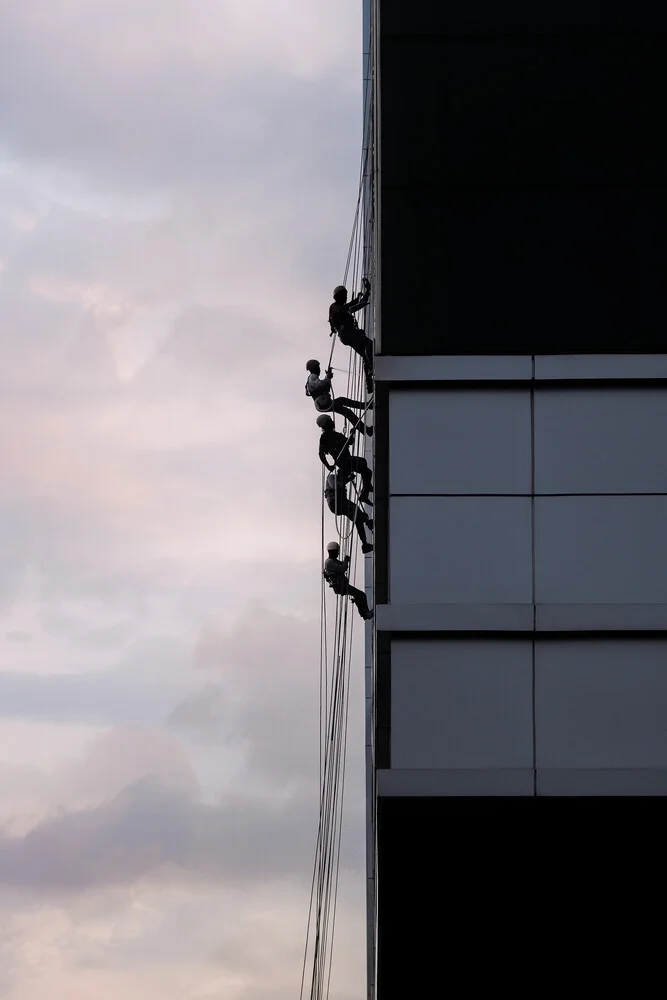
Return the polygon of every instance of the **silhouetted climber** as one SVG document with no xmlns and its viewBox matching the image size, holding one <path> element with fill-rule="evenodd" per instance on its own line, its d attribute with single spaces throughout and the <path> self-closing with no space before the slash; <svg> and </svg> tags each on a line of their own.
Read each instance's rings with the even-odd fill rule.
<svg viewBox="0 0 667 1000">
<path fill-rule="evenodd" d="M 373 545 L 367 541 L 366 528 L 373 530 L 373 521 L 362 508 L 349 499 L 347 492 L 347 480 L 341 471 L 334 471 L 327 475 L 324 494 L 327 504 L 330 510 L 334 515 L 346 517 L 352 521 L 358 533 L 363 553 L 367 554 L 373 551 Z"/>
<path fill-rule="evenodd" d="M 322 414 L 317 418 L 316 423 L 322 430 L 319 445 L 319 456 L 321 461 L 330 472 L 338 468 L 346 479 L 357 473 L 361 475 L 362 481 L 362 489 L 359 496 L 360 502 L 364 503 L 369 502 L 369 495 L 373 492 L 371 471 L 365 458 L 351 455 L 349 448 L 351 437 L 336 431 L 332 418 L 328 415 Z M 333 464 L 328 463 L 326 456 L 332 456 Z"/>
<path fill-rule="evenodd" d="M 341 285 L 335 287 L 333 294 L 334 300 L 329 309 L 329 321 L 331 328 L 331 335 L 337 333 L 341 343 L 350 347 L 362 358 L 366 380 L 366 387 L 369 394 L 373 392 L 373 343 L 359 327 L 353 314 L 366 306 L 370 296 L 370 283 L 367 278 L 362 278 L 363 291 L 348 302 L 347 298 L 348 294 L 347 289 Z"/>
<path fill-rule="evenodd" d="M 340 547 L 338 542 L 330 542 L 327 546 L 328 557 L 325 561 L 323 573 L 325 579 L 336 595 L 348 596 L 355 605 L 362 618 L 367 620 L 373 617 L 373 613 L 369 609 L 366 596 L 364 592 L 350 584 L 348 577 L 350 561 L 349 554 L 342 561 L 338 559 Z"/>
<path fill-rule="evenodd" d="M 305 393 L 313 399 L 315 407 L 320 413 L 333 412 L 342 416 L 361 434 L 365 433 L 372 437 L 373 427 L 365 424 L 361 418 L 354 413 L 350 407 L 363 410 L 366 408 L 366 403 L 343 397 L 332 398 L 332 384 L 333 372 L 331 368 L 327 369 L 324 380 L 320 378 L 321 370 L 319 360 L 309 360 L 306 365 L 306 370 L 310 373 L 305 386 Z"/>
</svg>

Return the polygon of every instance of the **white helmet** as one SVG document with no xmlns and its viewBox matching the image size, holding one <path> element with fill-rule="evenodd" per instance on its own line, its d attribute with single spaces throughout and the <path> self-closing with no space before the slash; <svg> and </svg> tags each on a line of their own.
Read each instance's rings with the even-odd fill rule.
<svg viewBox="0 0 667 1000">
<path fill-rule="evenodd" d="M 340 551 L 340 546 L 338 542 L 331 542 L 327 544 L 327 550 L 329 553 L 336 552 Z"/>
</svg>

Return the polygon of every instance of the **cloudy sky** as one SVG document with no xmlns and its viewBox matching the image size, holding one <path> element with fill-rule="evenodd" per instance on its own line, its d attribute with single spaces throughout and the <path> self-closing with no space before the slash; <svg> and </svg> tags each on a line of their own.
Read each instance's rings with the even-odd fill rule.
<svg viewBox="0 0 667 1000">
<path fill-rule="evenodd" d="M 304 361 L 329 351 L 326 311 L 332 286 L 341 280 L 356 200 L 361 136 L 361 0 L 0 0 L 0 998 L 25 1000 L 292 1000 L 298 993 L 316 823 L 320 567 L 320 472 L 312 407 L 303 395 Z M 331 1000 L 357 1000 L 365 982 L 361 655 L 356 655 L 347 811 Z"/>
</svg>

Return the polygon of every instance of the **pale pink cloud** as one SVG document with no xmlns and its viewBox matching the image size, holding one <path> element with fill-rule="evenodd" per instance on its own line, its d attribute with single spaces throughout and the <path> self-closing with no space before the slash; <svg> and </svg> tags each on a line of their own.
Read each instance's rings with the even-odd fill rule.
<svg viewBox="0 0 667 1000">
<path fill-rule="evenodd" d="M 304 359 L 329 353 L 326 307 L 331 287 L 340 280 L 357 191 L 361 111 L 360 4 L 355 0 L 147 0 L 28 0 L 2 7 L 0 41 L 0 260 L 0 469 L 0 670 L 22 716 L 0 719 L 2 850 L 10 861 L 0 903 L 0 993 L 14 1000 L 158 1000 L 288 1000 L 298 986 L 316 808 L 317 613 L 320 581 L 320 471 L 313 409 L 303 395 Z M 332 1000 L 350 1000 L 364 991 L 361 672 L 356 673 L 349 866 L 342 882 Z M 170 641 L 191 651 L 203 633 L 215 664 L 196 672 L 178 648 L 168 666 Z M 239 607 L 259 595 L 270 598 L 272 610 L 255 606 L 234 624 Z M 129 660 L 134 642 L 168 636 Z M 168 822 L 153 829 L 151 810 L 166 809 Z M 240 844 L 228 835 L 228 817 L 244 835 Z M 178 829 L 198 850 L 183 854 Z"/>
</svg>

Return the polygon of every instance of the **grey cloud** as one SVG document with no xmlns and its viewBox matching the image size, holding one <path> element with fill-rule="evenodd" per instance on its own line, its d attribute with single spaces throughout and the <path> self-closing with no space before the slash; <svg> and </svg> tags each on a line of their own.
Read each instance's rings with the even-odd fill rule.
<svg viewBox="0 0 667 1000">
<path fill-rule="evenodd" d="M 283 996 L 286 998 L 290 995 L 288 991 L 277 993 L 274 987 L 270 985 L 260 985 L 254 984 L 239 995 L 239 1000 L 282 1000 Z M 359 1000 L 360 992 L 342 992 L 335 988 L 335 978 L 329 990 L 329 1000 Z M 212 998 L 212 1000 L 225 1000 L 225 996 L 221 995 Z"/>
<path fill-rule="evenodd" d="M 19 932 L 0 930 L 0 997 L 8 996 L 17 981 L 20 962 L 18 956 L 20 949 Z"/>
<path fill-rule="evenodd" d="M 6 638 L 10 641 L 23 643 L 32 641 L 33 637 L 31 633 L 18 630 L 6 632 Z"/>
<path fill-rule="evenodd" d="M 133 881 L 143 877 L 212 878 L 231 883 L 286 878 L 306 879 L 314 848 L 317 821 L 318 753 L 319 630 L 317 624 L 256 604 L 249 607 L 228 630 L 207 630 L 197 645 L 194 659 L 205 687 L 197 694 L 177 697 L 183 676 L 178 648 L 171 648 L 171 672 L 158 644 L 137 651 L 123 671 L 84 678 L 28 678 L 0 675 L 0 700 L 11 713 L 28 706 L 36 716 L 71 718 L 78 712 L 126 718 L 149 715 L 172 699 L 171 730 L 232 752 L 245 750 L 244 794 L 228 793 L 216 807 L 199 802 L 183 746 L 165 731 L 126 727 L 100 739 L 81 766 L 69 774 L 63 788 L 72 790 L 66 801 L 91 800 L 120 787 L 121 794 L 91 810 L 70 811 L 44 822 L 24 838 L 0 838 L 0 880 L 18 886 L 80 889 L 90 885 Z M 345 814 L 344 866 L 358 870 L 363 858 L 363 768 L 361 715 L 353 710 L 350 722 Z M 358 675 L 353 681 L 352 704 L 361 705 Z"/>
<path fill-rule="evenodd" d="M 55 721 L 65 724 L 86 722 L 116 725 L 126 723 L 159 724 L 192 687 L 192 677 L 189 669 L 191 653 L 187 644 L 175 638 L 156 638 L 135 643 L 120 663 L 112 669 L 73 673 L 34 674 L 15 671 L 0 671 L 0 717 L 17 717 Z"/>
<path fill-rule="evenodd" d="M 75 58 L 85 58 L 86 42 L 77 47 L 77 57 L 68 61 L 52 45 L 41 47 L 34 41 L 41 25 L 15 13 L 3 25 L 0 56 L 5 142 L 15 149 L 17 171 L 0 179 L 0 218 L 3 187 L 9 212 L 20 189 L 23 210 L 39 219 L 34 230 L 18 240 L 4 227 L 11 244 L 0 289 L 3 312 L 12 316 L 12 354 L 40 351 L 53 358 L 78 325 L 80 335 L 71 349 L 69 371 L 61 373 L 69 401 L 74 373 L 86 371 L 79 392 L 94 379 L 94 393 L 111 390 L 117 378 L 108 348 L 95 333 L 116 328 L 122 319 L 93 319 L 79 301 L 34 295 L 32 279 L 46 275 L 50 280 L 109 285 L 121 303 L 152 307 L 171 299 L 179 315 L 164 350 L 187 369 L 234 375 L 260 353 L 263 366 L 285 353 L 285 336 L 297 343 L 321 334 L 322 352 L 329 349 L 323 301 L 315 330 L 303 328 L 298 291 L 338 281 L 341 258 L 349 233 L 356 179 L 348 165 L 357 161 L 360 123 L 357 92 L 339 72 L 320 80 L 289 80 L 283 72 L 247 68 L 248 78 L 208 80 L 211 68 L 196 60 L 182 80 L 151 34 L 150 15 L 140 16 L 134 4 L 128 25 L 138 20 L 139 43 L 149 55 L 142 65 L 151 78 L 128 96 L 117 60 L 109 66 L 114 87 L 93 75 L 84 88 Z M 294 282 L 292 316 L 276 301 L 274 329 L 261 318 L 244 318 L 211 305 L 217 294 L 234 296 L 234 282 L 256 273 L 257 298 L 267 312 L 266 277 Z M 152 198 L 157 187 L 166 183 L 165 212 L 154 219 L 129 220 L 116 211 L 90 210 L 106 191 L 122 191 L 130 174 Z M 64 181 L 51 168 L 58 158 L 66 157 L 72 175 L 80 178 L 82 208 L 58 202 Z M 248 113 L 236 114 L 238 106 L 247 107 L 254 126 L 247 128 Z M 47 102 L 39 98 L 40 86 L 50 92 Z M 92 121 L 80 122 L 81 104 Z M 116 7 L 101 5 L 100 17 Z M 289 380 L 277 379 L 278 393 Z M 62 30 L 54 12 L 53 30 Z M 206 96 L 194 98 L 192 87 Z M 85 17 L 83 5 L 75 17 Z"/>
<path fill-rule="evenodd" d="M 45 628 L 61 633 L 81 631 L 80 622 L 69 624 L 58 609 L 63 600 L 75 596 L 88 602 L 96 600 L 126 609 L 133 620 L 142 613 L 141 603 L 145 596 L 147 582 L 159 580 L 161 568 L 158 560 L 133 560 L 127 546 L 119 546 L 118 532 L 108 528 L 101 530 L 97 517 L 83 515 L 77 508 L 69 510 L 55 500 L 22 495 L 6 486 L 0 500 L 0 542 L 3 552 L 3 560 L 0 566 L 0 609 L 9 607 L 15 598 L 25 570 L 31 566 L 40 577 L 39 600 Z"/>
<path fill-rule="evenodd" d="M 355 67 L 340 59 L 334 67 L 323 68 L 319 79 L 290 79 L 284 69 L 263 61 L 250 42 L 246 60 L 233 62 L 233 37 L 226 45 L 223 31 L 217 60 L 188 50 L 174 38 L 161 40 L 156 18 L 164 23 L 189 8 L 178 2 L 141 14 L 129 3 L 125 15 L 114 5 L 101 8 L 92 22 L 81 9 L 67 31 L 57 22 L 58 0 L 51 0 L 56 19 L 50 26 L 24 17 L 19 9 L 4 18 L 0 54 L 0 91 L 3 95 L 5 142 L 10 153 L 65 163 L 86 162 L 116 185 L 150 178 L 151 183 L 218 178 L 258 176 L 270 154 L 274 175 L 298 160 L 326 181 L 336 176 L 349 154 L 345 138 L 358 107 L 358 87 L 347 78 Z M 331 138 L 326 148 L 311 141 L 325 120 Z M 99 22 L 113 10 L 113 21 L 103 30 Z M 224 25 L 225 10 L 215 12 Z M 349 139 L 355 149 L 358 143 L 357 134 Z M 290 33 L 290 21 L 286 19 L 284 34 Z"/>
<path fill-rule="evenodd" d="M 203 805 L 186 795 L 166 789 L 156 778 L 148 777 L 127 788 L 113 800 L 93 809 L 71 812 L 42 823 L 23 838 L 0 835 L 0 884 L 39 890 L 80 890 L 97 885 L 133 882 L 143 878 L 211 878 L 234 885 L 295 878 L 300 881 L 307 878 L 307 860 L 312 854 L 314 839 L 313 813 L 309 803 L 297 800 L 275 805 L 249 796 L 229 796 L 218 806 Z M 352 852 L 352 864 L 358 860 L 359 849 Z M 350 864 L 349 849 L 342 865 Z"/>
<path fill-rule="evenodd" d="M 30 566 L 34 581 L 35 615 L 44 634 L 62 637 L 84 646 L 111 649 L 115 634 L 120 645 L 140 626 L 143 632 L 152 599 L 174 607 L 176 629 L 184 620 L 195 625 L 219 614 L 220 609 L 240 610 L 252 593 L 281 606 L 317 610 L 319 574 L 316 562 L 294 558 L 287 564 L 276 559 L 274 545 L 263 557 L 256 551 L 230 552 L 220 542 L 217 563 L 211 559 L 203 566 L 182 556 L 166 557 L 157 549 L 136 544 L 134 532 L 128 538 L 87 511 L 60 509 L 54 503 L 23 498 L 6 489 L 0 500 L 0 543 L 4 556 L 0 570 L 0 611 L 8 611 L 21 594 L 25 570 Z M 226 533 L 233 536 L 235 523 L 241 528 L 252 518 L 259 540 L 265 532 L 275 533 L 275 541 L 291 537 L 293 549 L 309 552 L 316 561 L 319 547 L 317 517 L 320 483 L 310 475 L 308 466 L 292 471 L 278 474 L 269 467 L 258 472 L 254 450 L 249 444 L 237 451 L 215 446 L 143 454 L 144 469 L 159 483 L 171 511 L 173 530 L 188 531 L 193 515 L 214 530 L 222 523 Z M 6 656 L 1 667 L 12 669 L 11 659 Z M 98 613 L 102 618 L 97 631 L 95 619 Z M 84 602 L 84 610 L 76 609 L 79 601 Z"/>
<path fill-rule="evenodd" d="M 109 649 L 118 648 L 132 637 L 132 627 L 130 621 L 108 626 L 88 629 L 75 634 L 75 639 L 80 645 L 87 646 L 93 649 Z"/>
<path fill-rule="evenodd" d="M 185 746 L 166 729 L 148 724 L 124 724 L 98 734 L 92 741 L 85 755 L 69 767 L 64 768 L 55 786 L 60 801 L 70 803 L 70 811 L 77 805 L 98 806 L 121 794 L 140 780 L 149 779 L 158 784 L 165 794 L 184 795 L 194 801 L 199 792 L 199 782 L 192 762 Z"/>
<path fill-rule="evenodd" d="M 276 373 L 272 370 L 287 346 L 284 328 L 259 317 L 253 317 L 238 309 L 193 305 L 184 310 L 179 316 L 155 357 L 153 364 L 166 356 L 185 368 L 198 368 L 215 380 L 233 375 L 236 379 L 243 368 L 249 371 L 240 387 L 242 393 L 254 388 L 263 404 L 275 390 L 271 383 Z M 142 382 L 148 377 L 152 366 L 150 364 L 142 375 Z"/>
<path fill-rule="evenodd" d="M 216 684 L 178 707 L 171 716 L 171 725 L 197 733 L 204 739 L 212 740 L 217 730 L 225 741 L 240 741 L 246 746 L 249 771 L 278 787 L 301 783 L 310 789 L 318 782 L 320 633 L 318 621 L 306 621 L 256 603 L 247 608 L 229 630 L 209 630 L 201 636 L 195 651 L 194 664 L 217 678 Z M 348 799 L 351 809 L 355 810 L 364 797 L 363 737 L 363 717 L 359 708 L 363 703 L 360 640 L 354 645 L 348 747 Z M 331 666 L 329 653 L 329 683 Z"/>
<path fill-rule="evenodd" d="M 198 740 L 206 744 L 218 744 L 228 739 L 225 730 L 225 723 L 229 717 L 228 704 L 223 687 L 213 684 L 207 684 L 199 693 L 176 706 L 169 715 L 168 724 L 176 730 L 191 734 Z"/>
<path fill-rule="evenodd" d="M 222 610 L 226 618 L 251 595 L 316 614 L 319 597 L 319 474 L 312 408 L 303 395 L 303 362 L 330 350 L 325 310 L 330 287 L 340 280 L 356 193 L 360 122 L 357 0 L 301 5 L 335 27 L 297 41 L 316 69 L 298 75 L 281 56 L 299 25 L 293 4 L 115 0 L 28 0 L 3 8 L 0 42 L 0 150 L 11 159 L 13 173 L 0 175 L 0 311 L 7 320 L 0 332 L 0 401 L 14 452 L 41 466 L 50 452 L 49 427 L 72 440 L 65 477 L 50 483 L 4 471 L 0 514 L 0 608 L 15 598 L 21 570 L 30 565 L 39 581 L 35 615 L 45 652 L 52 636 L 79 658 L 109 652 L 149 621 L 154 608 L 173 609 L 174 629 L 190 630 Z M 61 813 L 21 838 L 0 834 L 0 878 L 41 905 L 47 894 L 61 906 L 64 891 L 123 884 L 171 879 L 237 886 L 252 909 L 260 881 L 293 878 L 307 891 L 317 818 L 317 699 L 319 640 L 316 624 L 254 608 L 233 629 L 209 631 L 197 650 L 200 672 L 184 681 L 186 654 L 171 673 L 159 644 L 95 678 L 0 677 L 0 699 L 28 718 L 93 719 L 113 723 L 158 722 L 174 708 L 166 742 L 122 730 L 71 774 Z M 79 465 L 91 479 L 101 474 L 118 445 L 139 458 L 155 509 L 108 524 L 97 493 L 73 502 Z M 240 747 L 247 751 L 247 793 L 210 806 L 198 801 L 183 742 L 208 741 L 202 771 L 216 778 Z M 345 860 L 362 883 L 362 715 L 352 708 Z M 260 17 L 244 51 L 229 52 L 219 29 L 227 10 L 251 11 L 280 10 L 278 31 L 269 32 Z M 141 348 L 144 317 L 156 339 L 129 374 L 119 366 L 120 347 Z M 249 975 L 248 1000 L 284 995 L 267 977 Z M 228 403 L 224 422 L 238 425 L 234 442 L 215 438 L 222 414 L 208 400 Z M 34 995 L 71 995 L 57 975 Z M 233 532 L 260 545 L 229 551 Z M 123 479 L 125 451 L 103 480 Z M 286 541 L 282 556 L 264 552 L 276 538 Z M 15 642 L 4 646 L 3 657 L 30 650 Z M 117 793 L 117 797 L 85 811 L 79 805 Z M 98 310 L 86 298 L 99 287 L 104 301 Z M 193 445 L 175 432 L 190 420 Z M 183 548 L 174 555 L 164 543 L 183 538 Z M 204 8 L 212 20 L 191 29 Z M 354 706 L 360 706 L 358 658 Z M 150 519 L 166 521 L 153 536 Z M 0 967 L 11 965 L 0 944 Z M 158 774 L 136 784 L 136 774 Z"/>
<path fill-rule="evenodd" d="M 279 613 L 260 604 L 254 604 L 246 609 L 228 631 L 209 630 L 201 636 L 195 651 L 195 666 L 218 673 L 221 685 L 235 694 L 235 711 L 225 724 L 236 737 L 247 741 L 249 766 L 272 780 L 311 780 L 317 776 L 319 662 L 320 644 L 319 626 L 316 621 L 305 622 L 293 616 Z M 200 706 L 206 721 L 208 707 Z M 193 704 L 191 719 L 197 715 Z"/>
</svg>

